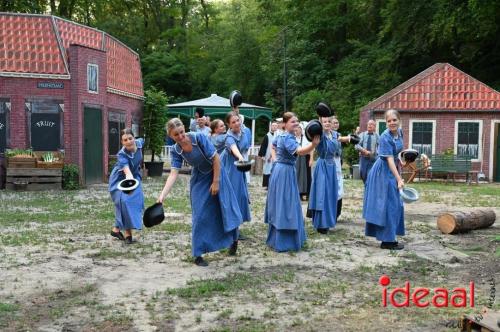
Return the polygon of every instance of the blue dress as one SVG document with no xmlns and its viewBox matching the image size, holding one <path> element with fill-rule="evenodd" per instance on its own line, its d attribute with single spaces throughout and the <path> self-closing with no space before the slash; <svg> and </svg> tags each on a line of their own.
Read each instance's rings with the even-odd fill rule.
<svg viewBox="0 0 500 332">
<path fill-rule="evenodd" d="M 225 143 L 225 148 L 221 155 L 221 163 L 226 171 L 235 193 L 242 217 L 244 222 L 251 221 L 251 216 L 249 202 L 249 196 L 245 173 L 238 170 L 234 164 L 237 160 L 233 155 L 231 151 L 231 146 L 235 144 L 240 152 L 244 151 L 248 151 L 249 147 L 248 137 L 243 130 L 239 136 L 235 134 L 230 130 L 227 131 Z"/>
<path fill-rule="evenodd" d="M 275 138 L 273 144 L 276 150 L 276 159 L 270 176 L 265 211 L 265 223 L 268 223 L 268 228 L 267 245 L 279 252 L 300 250 L 307 238 L 304 227 L 304 220 L 301 205 L 296 175 L 295 163 L 297 158 L 296 150 L 300 147 L 293 135 L 289 133 L 283 133 Z"/>
<path fill-rule="evenodd" d="M 400 196 L 396 179 L 389 168 L 386 156 L 393 156 L 396 165 L 398 165 L 398 154 L 403 148 L 403 141 L 402 130 L 398 128 L 398 138 L 394 138 L 387 128 L 380 136 L 378 151 L 378 157 L 368 175 L 365 186 L 364 202 L 363 207 L 363 217 L 366 221 L 365 233 L 367 236 L 376 237 L 377 240 L 385 242 L 396 242 L 396 235 L 405 235 L 403 202 Z"/>
<path fill-rule="evenodd" d="M 216 149 L 218 154 L 221 155 L 225 148 L 225 144 L 226 134 L 220 134 L 218 135 L 214 135 L 210 136 L 210 139 L 212 143 Z"/>
<path fill-rule="evenodd" d="M 143 156 L 142 151 L 144 140 L 140 138 L 136 140 L 137 152 L 129 152 L 123 147 L 117 154 L 117 161 L 110 175 L 109 182 L 109 191 L 115 206 L 115 226 L 121 230 L 130 229 L 142 229 L 142 215 L 144 207 L 144 195 L 142 189 L 142 179 L 140 167 Z M 125 179 L 125 173 L 121 170 L 126 166 L 128 166 L 134 178 L 139 181 L 139 186 L 129 194 L 123 192 L 117 188 L 119 182 Z"/>
<path fill-rule="evenodd" d="M 210 187 L 213 181 L 213 167 L 212 160 L 217 152 L 205 134 L 191 132 L 187 134 L 191 140 L 192 146 L 192 152 L 186 152 L 177 144 L 173 145 L 171 167 L 175 169 L 180 169 L 184 160 L 193 167 L 190 182 L 190 199 L 192 211 L 192 253 L 195 258 L 205 253 L 211 252 L 230 247 L 232 243 L 238 239 L 238 228 L 242 221 L 241 213 L 235 204 L 236 198 L 225 170 L 221 167 L 219 183 L 219 192 L 216 196 L 210 194 Z"/>
<path fill-rule="evenodd" d="M 337 210 L 338 190 L 337 167 L 334 159 L 335 155 L 340 149 L 340 143 L 334 135 L 329 138 L 323 132 L 320 142 L 316 148 L 319 155 L 314 171 L 309 201 L 309 212 L 312 219 L 314 229 L 327 229 L 336 226 Z"/>
</svg>

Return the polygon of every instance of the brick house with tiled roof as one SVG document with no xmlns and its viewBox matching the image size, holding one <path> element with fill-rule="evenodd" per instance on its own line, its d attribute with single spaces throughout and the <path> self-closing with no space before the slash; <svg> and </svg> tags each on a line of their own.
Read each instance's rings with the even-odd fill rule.
<svg viewBox="0 0 500 332">
<path fill-rule="evenodd" d="M 106 179 L 109 155 L 114 155 L 120 147 L 119 131 L 125 127 L 131 127 L 137 132 L 142 118 L 143 92 L 142 78 L 139 55 L 128 47 L 105 32 L 53 16 L 9 13 L 0 13 L 0 155 L 7 148 L 31 148 L 36 151 L 49 151 L 64 150 L 67 162 L 77 164 L 80 169 L 82 183 L 101 182 Z"/>
<path fill-rule="evenodd" d="M 402 127 L 404 134 L 405 147 L 413 148 L 430 155 L 442 153 L 448 149 L 452 149 L 456 155 L 471 155 L 473 170 L 483 172 L 490 181 L 500 181 L 500 93 L 492 88 L 447 63 L 437 63 L 363 107 L 360 113 L 360 128 L 366 131 L 366 125 L 369 119 L 374 119 L 377 124 L 377 131 L 382 132 L 385 128 L 384 112 L 389 109 L 396 109 L 401 113 Z"/>
</svg>

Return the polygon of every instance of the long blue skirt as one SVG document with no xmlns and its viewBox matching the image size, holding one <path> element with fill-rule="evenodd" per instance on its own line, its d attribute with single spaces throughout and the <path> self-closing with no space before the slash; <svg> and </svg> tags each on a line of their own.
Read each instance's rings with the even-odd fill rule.
<svg viewBox="0 0 500 332">
<path fill-rule="evenodd" d="M 142 215 L 144 207 L 144 195 L 142 189 L 142 182 L 131 194 L 127 194 L 117 189 L 115 189 L 110 192 L 111 198 L 115 206 L 115 226 L 121 230 L 132 229 L 142 229 Z"/>
<path fill-rule="evenodd" d="M 363 209 L 363 217 L 366 221 L 365 235 L 373 237 L 380 241 L 387 242 L 392 242 L 396 241 L 396 235 L 405 235 L 404 214 L 403 202 L 398 191 L 396 179 L 390 170 L 386 160 L 378 158 L 370 171 L 365 185 L 365 189 Z"/>
<path fill-rule="evenodd" d="M 312 222 L 315 229 L 324 228 L 331 228 L 336 225 L 337 217 L 338 184 L 336 172 L 336 166 L 333 160 L 329 161 L 319 158 L 313 173 L 313 179 L 309 201 L 309 209 L 312 216 Z"/>
<path fill-rule="evenodd" d="M 226 174 L 221 168 L 221 173 L 219 183 L 219 193 L 214 196 L 210 194 L 210 189 L 213 179 L 213 172 L 205 174 L 195 170 L 191 175 L 190 186 L 190 193 L 192 212 L 192 255 L 195 257 L 200 256 L 205 253 L 211 252 L 230 247 L 232 243 L 238 239 L 238 228 L 242 222 L 242 218 L 239 209 L 234 203 L 236 199 Z"/>
<path fill-rule="evenodd" d="M 276 163 L 273 168 L 270 178 L 265 210 L 265 223 L 269 224 L 267 241 L 267 245 L 279 252 L 288 251 L 296 251 L 300 250 L 307 238 L 304 227 L 304 222 L 297 182 L 295 166 L 292 164 Z"/>
<path fill-rule="evenodd" d="M 221 162 L 226 172 L 233 189 L 236 196 L 236 202 L 238 205 L 244 222 L 251 221 L 251 215 L 249 203 L 249 197 L 248 190 L 245 173 L 239 171 L 234 164 L 236 160 L 227 150 L 222 153 L 221 158 Z"/>
</svg>

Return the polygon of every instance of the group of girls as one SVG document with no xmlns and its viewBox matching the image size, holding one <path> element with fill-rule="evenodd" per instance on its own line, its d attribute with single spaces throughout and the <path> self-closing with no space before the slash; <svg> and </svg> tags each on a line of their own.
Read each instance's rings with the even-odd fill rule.
<svg viewBox="0 0 500 332">
<path fill-rule="evenodd" d="M 167 133 L 175 142 L 171 154 L 171 171 L 157 200 L 161 204 L 169 194 L 184 160 L 192 166 L 190 185 L 190 199 L 192 211 L 192 254 L 196 265 L 207 266 L 202 254 L 228 248 L 229 256 L 237 253 L 240 225 L 251 220 L 248 189 L 245 174 L 236 169 L 235 161 L 244 161 L 243 151 L 248 150 L 250 142 L 236 109 L 226 115 L 227 133 L 223 134 L 225 124 L 214 120 L 212 131 L 215 135 L 210 137 L 194 132 L 186 133 L 184 126 L 178 118 L 169 119 L 166 127 Z M 295 164 L 297 156 L 310 154 L 314 149 L 318 155 L 309 198 L 308 214 L 312 219 L 313 226 L 319 233 L 327 233 L 329 229 L 335 227 L 342 190 L 339 156 L 342 142 L 350 140 L 337 134 L 338 120 L 333 117 L 322 118 L 323 134 L 314 137 L 310 144 L 301 147 L 293 134 L 300 123 L 292 112 L 286 112 L 283 117 L 285 130 L 274 137 L 272 153 L 274 163 L 270 177 L 264 216 L 264 222 L 268 224 L 267 245 L 278 252 L 300 250 L 307 238 L 304 226 L 304 220 L 297 181 Z M 382 242 L 381 248 L 401 249 L 403 245 L 396 243 L 396 235 L 404 235 L 404 221 L 403 206 L 398 191 L 404 185 L 397 164 L 397 155 L 402 149 L 402 132 L 399 128 L 399 114 L 393 110 L 386 112 L 387 129 L 381 136 L 378 158 L 368 177 L 365 189 L 363 216 L 366 220 L 366 235 L 375 237 Z M 116 190 L 116 183 L 122 178 L 140 178 L 138 162 L 142 156 L 142 139 L 133 142 L 133 135 L 124 133 L 122 137 L 123 148 L 118 154 L 118 161 L 110 179 L 110 190 L 116 209 L 116 224 L 110 235 L 132 242 L 131 229 L 140 229 L 140 214 L 143 204 L 142 188 L 138 187 L 135 200 Z M 126 238 L 120 232 L 125 229 Z"/>
</svg>

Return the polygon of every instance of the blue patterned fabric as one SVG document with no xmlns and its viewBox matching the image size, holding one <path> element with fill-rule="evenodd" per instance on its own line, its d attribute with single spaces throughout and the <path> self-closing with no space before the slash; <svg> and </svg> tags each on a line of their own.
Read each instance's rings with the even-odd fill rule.
<svg viewBox="0 0 500 332">
<path fill-rule="evenodd" d="M 142 178 L 140 166 L 143 157 L 142 150 L 144 140 L 140 138 L 136 140 L 137 151 L 133 152 L 129 152 L 123 147 L 117 154 L 117 161 L 110 175 L 108 188 L 110 193 L 111 198 L 115 206 L 115 226 L 121 230 L 132 229 L 142 229 L 142 213 L 144 209 L 144 196 L 142 188 Z M 123 192 L 117 188 L 119 182 L 125 179 L 124 167 L 128 167 L 134 178 L 139 181 L 139 186 L 129 194 Z"/>
<path fill-rule="evenodd" d="M 210 187 L 213 181 L 213 166 L 212 161 L 216 151 L 213 145 L 203 133 L 188 133 L 193 147 L 191 152 L 184 152 L 179 145 L 175 143 L 172 153 L 172 168 L 180 169 L 184 160 L 192 166 L 190 185 L 190 199 L 192 211 L 192 253 L 194 257 L 201 256 L 202 254 L 230 247 L 232 243 L 238 239 L 238 228 L 242 221 L 242 216 L 236 204 L 236 197 L 226 173 L 222 165 L 219 180 L 219 193 L 213 197 L 210 192 Z"/>
<path fill-rule="evenodd" d="M 239 135 L 234 133 L 230 130 L 228 130 L 225 142 L 225 148 L 221 155 L 221 162 L 228 176 L 236 196 L 238 205 L 240 209 L 244 222 L 247 222 L 251 220 L 251 215 L 249 203 L 249 197 L 247 184 L 244 172 L 239 171 L 233 163 L 238 160 L 232 155 L 231 146 L 236 145 L 241 154 L 244 151 L 248 151 L 249 147 L 248 137 L 243 130 Z"/>
<path fill-rule="evenodd" d="M 296 251 L 300 250 L 307 238 L 304 227 L 304 221 L 297 182 L 295 165 L 296 157 L 295 153 L 299 146 L 294 136 L 289 133 L 285 133 L 276 137 L 273 143 L 276 150 L 276 159 L 270 177 L 265 210 L 265 223 L 269 223 L 268 230 L 267 245 L 279 252 L 288 251 Z"/>
<path fill-rule="evenodd" d="M 387 160 L 389 156 L 393 157 L 396 165 L 398 165 L 398 154 L 403 148 L 403 134 L 401 129 L 398 129 L 398 136 L 394 138 L 389 129 L 386 129 L 380 137 L 378 152 L 378 157 L 368 175 L 365 186 L 364 202 L 363 207 L 363 217 L 366 221 L 365 235 L 375 237 L 380 241 L 387 242 L 392 242 L 396 241 L 396 235 L 405 235 L 403 202 L 400 196 L 396 179 L 389 168 Z"/>
<path fill-rule="evenodd" d="M 313 227 L 317 229 L 322 228 L 322 229 L 335 227 L 336 223 L 338 190 L 337 168 L 334 159 L 338 152 L 340 144 L 335 136 L 327 137 L 323 132 L 319 145 L 315 148 L 319 156 L 314 169 L 313 177 L 309 201 L 309 208 L 312 218 Z"/>
</svg>

